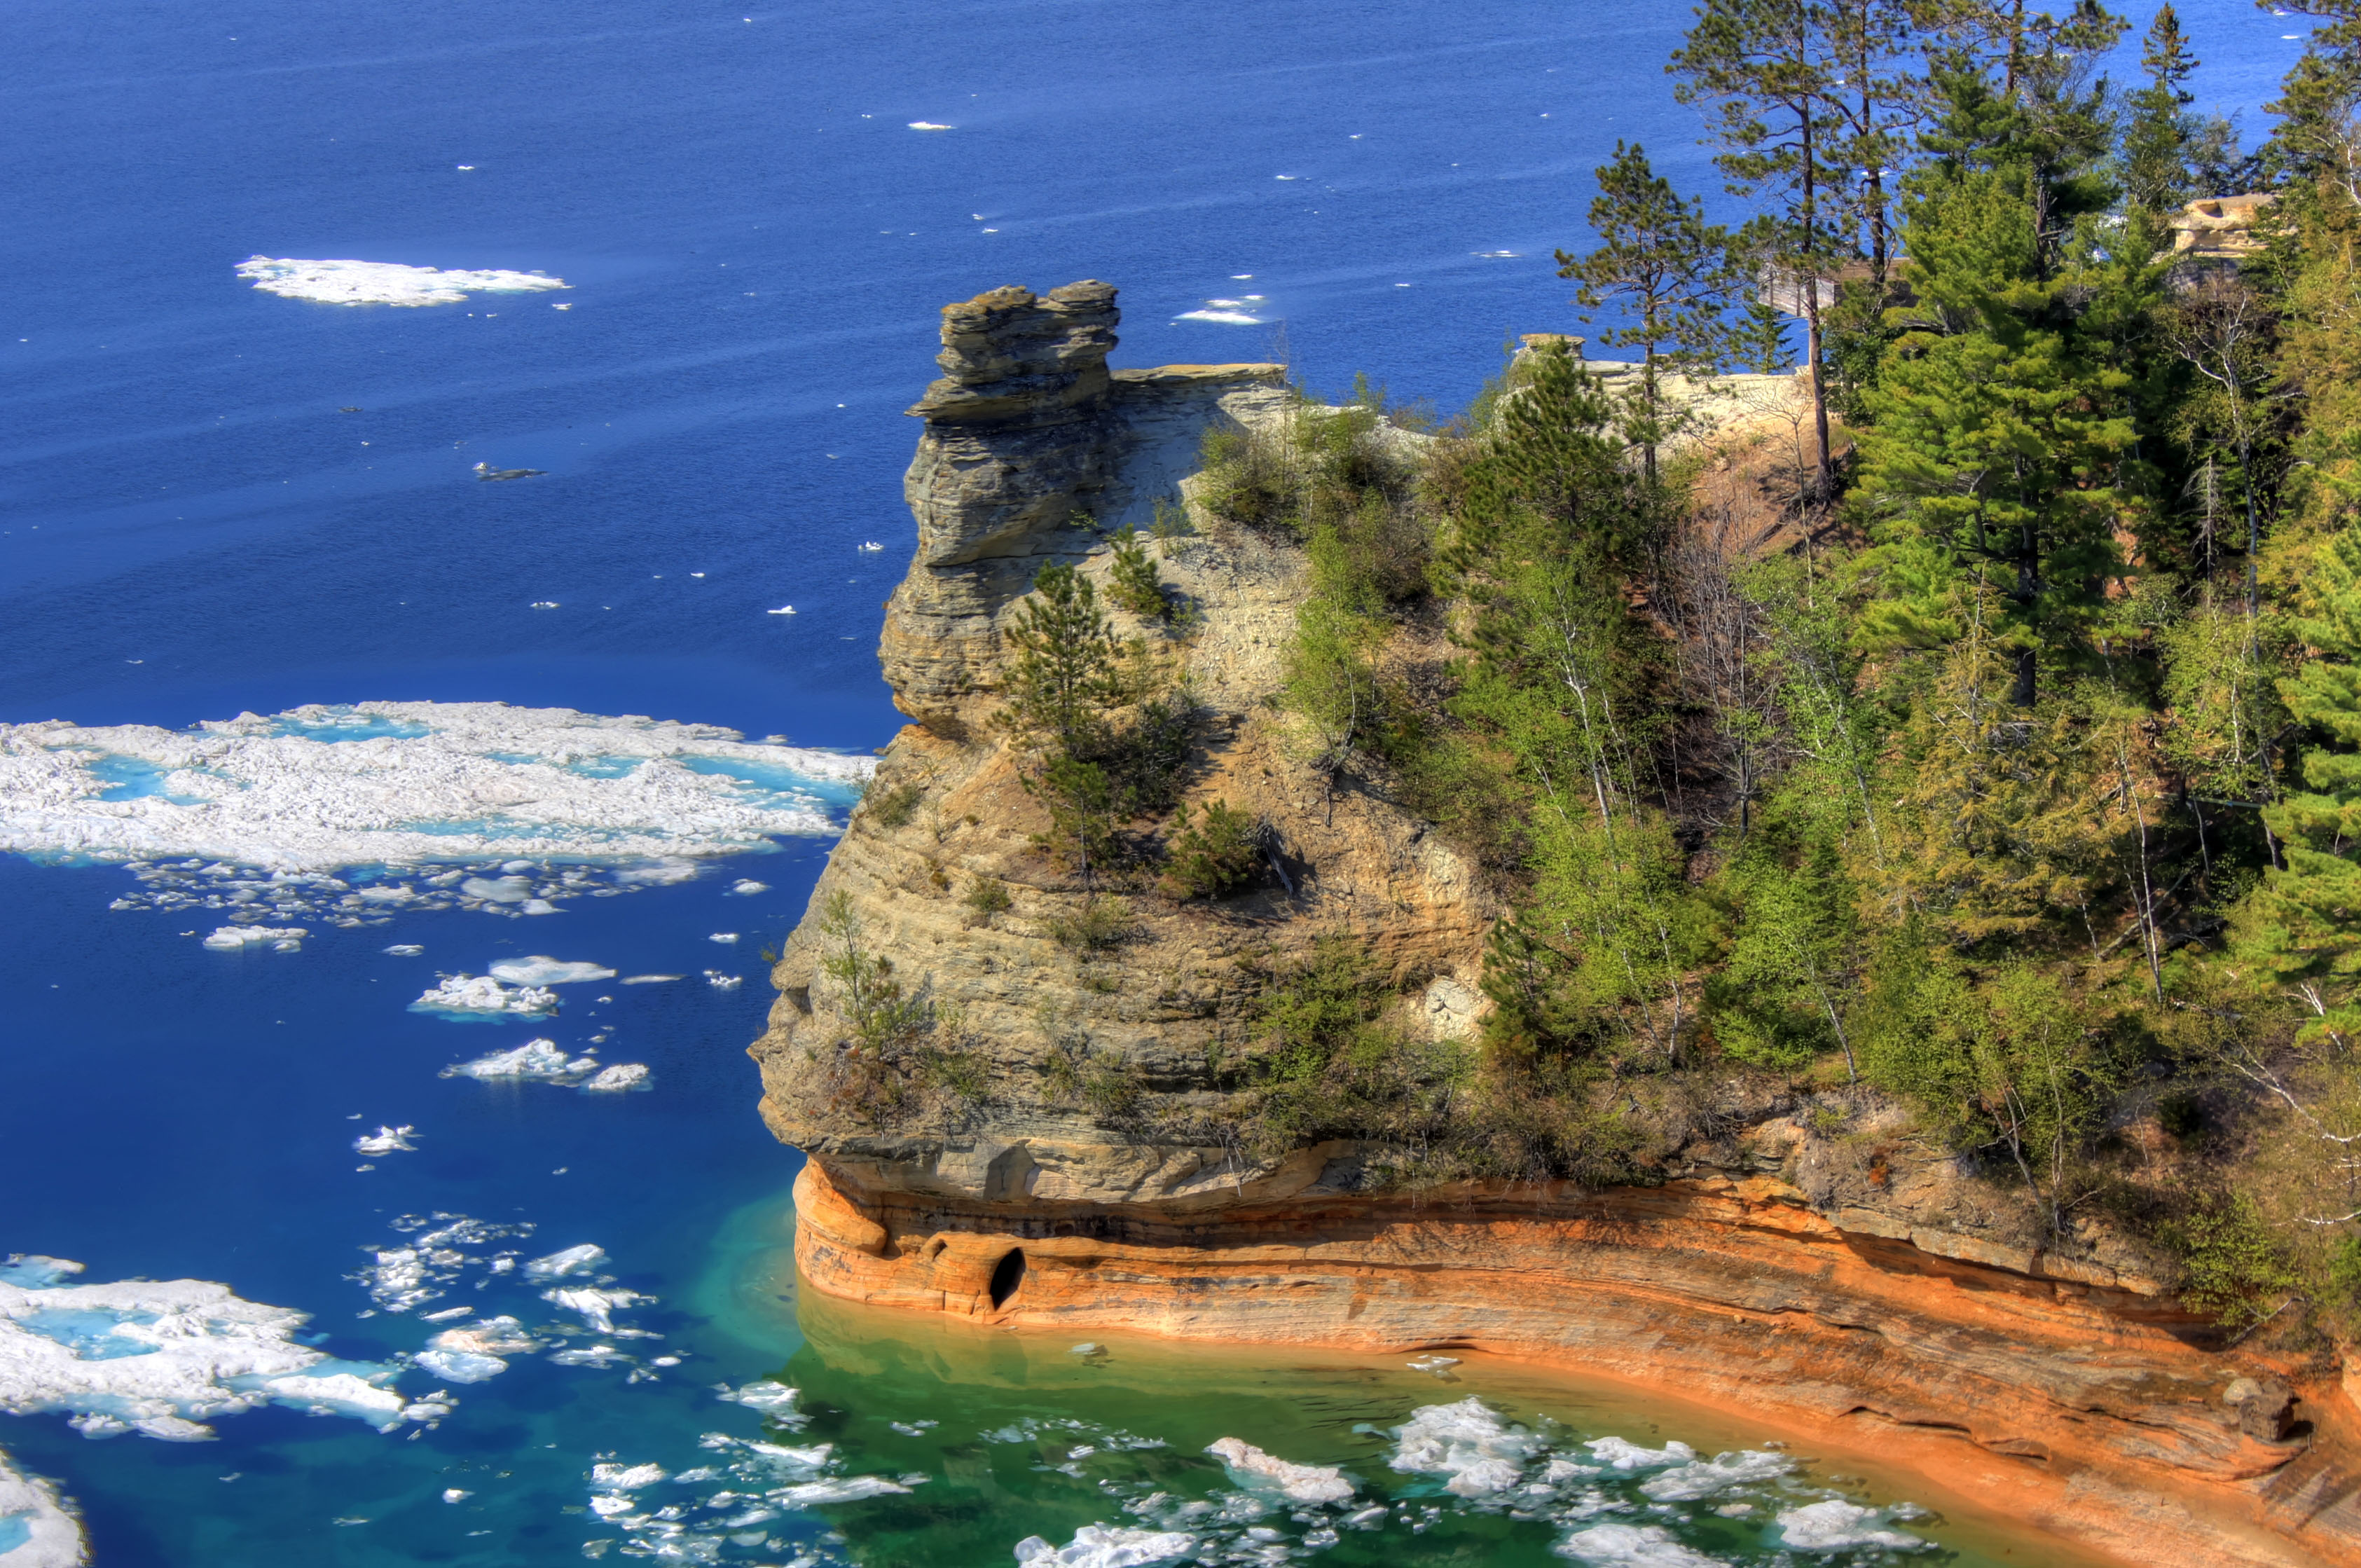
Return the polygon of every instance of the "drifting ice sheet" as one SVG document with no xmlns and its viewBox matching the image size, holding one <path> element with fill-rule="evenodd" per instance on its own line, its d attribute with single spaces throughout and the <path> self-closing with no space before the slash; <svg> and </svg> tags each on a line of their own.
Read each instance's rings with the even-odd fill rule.
<svg viewBox="0 0 2361 1568">
<path fill-rule="evenodd" d="M 82 1568 L 87 1562 L 86 1544 L 78 1521 L 64 1508 L 53 1483 L 13 1469 L 5 1453 L 0 1453 L 0 1559 L 10 1568 Z"/>
<path fill-rule="evenodd" d="M 258 254 L 237 266 L 236 275 L 253 280 L 255 289 L 290 298 L 334 303 L 422 306 L 461 302 L 472 292 L 520 292 L 567 289 L 563 280 L 507 270 L 441 270 L 433 268 L 345 259 L 269 258 Z"/>
<path fill-rule="evenodd" d="M 1403 1473 L 1445 1475 L 1444 1489 L 1459 1497 L 1485 1497 L 1503 1491 L 1515 1484 L 1538 1444 L 1530 1433 L 1509 1426 L 1478 1398 L 1472 1397 L 1457 1403 L 1417 1408 L 1409 1422 L 1393 1430 L 1399 1442 L 1389 1467 Z"/>
<path fill-rule="evenodd" d="M 544 986 L 582 982 L 613 977 L 617 971 L 593 963 L 561 961 L 546 956 L 536 955 L 522 959 L 500 959 L 491 963 L 489 971 L 494 978 L 513 985 Z"/>
<path fill-rule="evenodd" d="M 180 731 L 139 725 L 86 728 L 58 720 L 0 726 L 0 851 L 116 861 L 196 856 L 293 872 L 501 858 L 517 872 L 537 860 L 632 863 L 617 880 L 653 884 L 695 877 L 697 859 L 765 848 L 775 836 L 833 834 L 828 803 L 806 785 L 852 785 L 870 775 L 874 759 L 744 741 L 735 729 L 497 704 L 376 703 L 299 707 L 269 718 L 250 714 Z M 128 762 L 159 778 L 158 792 L 124 796 L 118 768 Z"/>
<path fill-rule="evenodd" d="M 1235 1482 L 1251 1489 L 1272 1489 L 1298 1503 L 1339 1502 L 1353 1497 L 1355 1488 L 1338 1468 L 1303 1465 L 1279 1459 L 1237 1438 L 1224 1438 L 1210 1445 L 1206 1452 L 1220 1458 Z"/>
<path fill-rule="evenodd" d="M 1054 1547 L 1040 1536 L 1029 1537 L 1013 1549 L 1016 1562 L 1026 1568 L 1141 1568 L 1177 1562 L 1196 1549 L 1196 1538 L 1188 1534 L 1125 1527 L 1111 1529 L 1095 1525 L 1082 1526 L 1067 1547 Z"/>
<path fill-rule="evenodd" d="M 348 1416 L 390 1431 L 407 1420 L 437 1420 L 451 1408 L 443 1402 L 411 1403 L 390 1386 L 397 1369 L 371 1364 L 338 1362 L 292 1341 L 309 1315 L 240 1299 L 223 1285 L 189 1279 L 71 1286 L 52 1282 L 80 1271 L 81 1265 L 45 1260 L 50 1266 L 27 1274 L 20 1266 L 8 1272 L 33 1284 L 0 1282 L 0 1411 L 19 1414 L 62 1412 L 87 1436 L 104 1437 L 135 1431 L 169 1441 L 201 1441 L 215 1435 L 205 1422 L 275 1402 L 316 1413 Z"/>
<path fill-rule="evenodd" d="M 510 991 L 491 977 L 446 976 L 410 1005 L 410 1011 L 456 1016 L 489 1017 L 506 1015 L 538 1017 L 557 1010 L 556 993 L 544 987 L 528 986 Z"/>
</svg>

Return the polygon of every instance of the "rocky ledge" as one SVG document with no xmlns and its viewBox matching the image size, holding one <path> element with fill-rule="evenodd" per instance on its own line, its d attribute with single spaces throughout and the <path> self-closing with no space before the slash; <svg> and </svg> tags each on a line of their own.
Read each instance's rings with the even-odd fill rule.
<svg viewBox="0 0 2361 1568">
<path fill-rule="evenodd" d="M 1467 868 L 1414 818 L 1368 792 L 1334 788 L 1293 746 L 1272 698 L 1306 567 L 1291 546 L 1218 523 L 1190 497 L 1204 432 L 1283 420 L 1292 403 L 1279 366 L 1241 365 L 1111 371 L 1115 291 L 1089 281 L 1038 295 L 1004 288 L 944 311 L 940 379 L 911 411 L 925 423 L 906 488 L 920 535 L 916 561 L 890 602 L 880 653 L 909 725 L 894 740 L 816 891 L 957 1036 L 957 1081 L 851 1093 L 838 1066 L 845 1000 L 824 963 L 835 937 L 808 916 L 783 948 L 769 1029 L 754 1045 L 768 1124 L 810 1157 L 797 1190 L 796 1255 L 808 1286 L 836 1297 L 1001 1325 L 1405 1350 L 1462 1347 L 1544 1361 L 1719 1401 L 1827 1442 L 1917 1464 L 1946 1485 L 2129 1563 L 2361 1563 L 2361 1412 L 2319 1356 L 2222 1338 L 2175 1303 L 2135 1250 L 2092 1225 L 2066 1241 L 2041 1235 L 2019 1206 L 1900 1137 L 1880 1142 L 1874 1111 L 1839 1143 L 1790 1096 L 1735 1085 L 1647 1186 L 1590 1190 L 1558 1184 L 1389 1191 L 1356 1146 L 1329 1144 L 1257 1156 L 1237 1142 L 1235 1074 L 1260 978 L 1301 960 L 1323 938 L 1347 933 L 1396 984 L 1400 1025 L 1444 1038 L 1470 1028 L 1491 905 Z M 999 729 L 1005 620 L 1044 565 L 1066 561 L 1104 584 L 1110 531 L 1180 511 L 1196 525 L 1160 565 L 1195 624 L 1185 639 L 1117 613 L 1118 627 L 1186 668 L 1199 709 L 1191 798 L 1227 800 L 1268 824 L 1268 876 L 1218 904 L 1135 898 L 1119 947 L 1080 951 L 1052 938 L 1090 896 L 1030 847 L 1044 820 Z M 1006 890 L 1005 907 L 980 909 L 962 895 L 981 880 Z"/>
</svg>

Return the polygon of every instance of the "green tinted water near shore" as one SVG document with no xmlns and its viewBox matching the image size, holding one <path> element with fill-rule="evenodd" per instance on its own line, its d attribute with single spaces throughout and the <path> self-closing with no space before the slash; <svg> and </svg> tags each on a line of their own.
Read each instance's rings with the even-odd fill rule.
<svg viewBox="0 0 2361 1568">
<path fill-rule="evenodd" d="M 701 1301 L 741 1338 L 801 1342 L 773 1376 L 796 1388 L 803 1423 L 780 1442 L 830 1445 L 840 1474 L 899 1478 L 911 1491 L 819 1508 L 843 1541 L 831 1553 L 873 1568 L 1004 1563 L 1028 1536 L 1064 1548 L 1086 1526 L 1191 1534 L 1196 1561 L 1369 1564 L 1608 1563 L 1642 1568 L 1699 1568 L 1708 1563 L 1942 1562 L 1971 1568 L 2092 1564 L 2093 1557 L 1949 1496 L 1933 1478 L 1783 1447 L 1776 1429 L 1603 1381 L 1462 1352 L 1457 1365 L 1421 1373 L 1404 1356 L 995 1330 L 843 1302 L 796 1286 L 778 1247 L 792 1219 L 781 1203 L 742 1213 Z M 1454 1495 L 1448 1472 L 1397 1470 L 1400 1429 L 1420 1409 L 1475 1399 L 1499 1418 L 1515 1486 L 1476 1497 Z M 1233 1437 L 1293 1464 L 1340 1467 L 1356 1490 L 1351 1500 L 1306 1507 L 1227 1470 L 1205 1448 Z M 1872 1512 L 1837 1512 L 1853 1532 L 1914 1537 L 1927 1545 L 1795 1546 L 1779 1516 L 1833 1500 Z M 1706 1460 L 1725 1453 L 1753 1477 L 1723 1486 L 1664 1454 L 1677 1442 Z M 1591 1448 L 1600 1438 L 1619 1438 L 1649 1455 Z"/>
</svg>

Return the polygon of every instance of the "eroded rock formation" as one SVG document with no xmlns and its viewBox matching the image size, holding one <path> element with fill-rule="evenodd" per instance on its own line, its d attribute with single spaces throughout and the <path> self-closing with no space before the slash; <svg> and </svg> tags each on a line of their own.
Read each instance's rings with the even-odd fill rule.
<svg viewBox="0 0 2361 1568">
<path fill-rule="evenodd" d="M 1460 860 L 1404 812 L 1311 768 L 1270 699 L 1304 577 L 1299 553 L 1195 512 L 1202 536 L 1167 554 L 1165 577 L 1202 616 L 1186 641 L 1116 618 L 1187 672 L 1203 707 L 1192 799 L 1225 798 L 1271 825 L 1274 863 L 1262 886 L 1213 905 L 1135 896 L 1126 939 L 1099 954 L 1052 939 L 1088 895 L 1029 845 L 1044 819 L 998 727 L 1005 618 L 1045 563 L 1068 560 L 1104 581 L 1107 529 L 1184 502 L 1204 431 L 1283 418 L 1290 399 L 1277 366 L 1112 370 L 1114 290 L 1082 282 L 1041 296 L 1005 288 L 944 312 L 942 379 L 912 411 L 926 422 L 907 489 L 920 528 L 917 559 L 890 603 L 881 652 L 909 725 L 895 740 L 818 885 L 815 910 L 842 894 L 865 946 L 946 1020 L 964 1065 L 953 1082 L 856 1094 L 840 1065 L 844 999 L 821 962 L 830 939 L 808 918 L 784 948 L 770 1029 L 757 1044 L 768 1124 L 811 1157 L 797 1191 L 797 1256 L 808 1285 L 837 1297 L 994 1323 L 1388 1349 L 1467 1346 L 1663 1383 L 1842 1443 L 1918 1463 L 1953 1486 L 2125 1561 L 2191 1565 L 2361 1562 L 2354 1407 L 2335 1381 L 2296 1354 L 2231 1346 L 2175 1304 L 2133 1249 L 2090 1224 L 2070 1239 L 2042 1235 L 2022 1205 L 1869 1120 L 1832 1138 L 1790 1097 L 1734 1088 L 1647 1188 L 1383 1190 L 1357 1147 L 1331 1144 L 1254 1158 L 1233 1133 L 1243 1104 L 1221 1064 L 1249 1049 L 1258 980 L 1338 931 L 1367 946 L 1400 988 L 1403 1025 L 1447 1036 L 1470 1026 L 1491 905 Z M 1005 885 L 1012 905 L 994 914 L 965 902 L 979 878 Z"/>
</svg>

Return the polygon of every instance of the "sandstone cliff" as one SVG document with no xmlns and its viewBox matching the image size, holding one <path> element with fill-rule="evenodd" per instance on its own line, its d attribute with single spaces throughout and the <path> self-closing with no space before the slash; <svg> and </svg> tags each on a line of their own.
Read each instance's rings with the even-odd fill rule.
<svg viewBox="0 0 2361 1568">
<path fill-rule="evenodd" d="M 2094 1227 L 2064 1244 L 2037 1234 L 2020 1205 L 1881 1126 L 1872 1104 L 1837 1139 L 1795 1094 L 1733 1084 L 1646 1188 L 1460 1187 L 1405 1195 L 1374 1184 L 1361 1150 L 1335 1144 L 1257 1155 L 1234 1136 L 1241 1092 L 1222 1067 L 1250 1048 L 1257 980 L 1341 931 L 1371 950 L 1400 989 L 1401 1023 L 1440 1037 L 1469 1028 L 1491 905 L 1466 865 L 1412 817 L 1312 768 L 1271 699 L 1304 576 L 1295 550 L 1205 516 L 1160 565 L 1202 621 L 1186 638 L 1117 618 L 1191 679 L 1202 706 L 1191 797 L 1228 800 L 1270 825 L 1272 857 L 1262 884 L 1218 903 L 1133 896 L 1124 941 L 1097 952 L 1053 938 L 1090 895 L 1029 845 L 1043 818 L 998 728 L 1005 620 L 1043 565 L 1063 560 L 1104 581 L 1107 531 L 1184 504 L 1203 432 L 1282 419 L 1290 404 L 1280 367 L 1250 365 L 1110 371 L 1115 290 L 1082 282 L 1040 295 L 1005 288 L 944 311 L 942 378 L 911 411 L 925 422 L 906 488 L 920 534 L 916 562 L 889 605 L 881 656 L 908 716 L 818 887 L 816 911 L 841 894 L 864 946 L 942 1018 L 952 1069 L 861 1096 L 835 1066 L 845 1003 L 822 962 L 834 938 L 808 918 L 784 948 L 769 1032 L 755 1044 L 768 1124 L 811 1157 L 798 1191 L 798 1260 L 811 1287 L 841 1297 L 999 1323 L 1409 1349 L 1461 1345 L 1679 1386 L 1847 1445 L 1872 1445 L 2126 1562 L 2361 1563 L 2353 1404 L 2299 1358 L 2217 1344 L 2128 1248 Z M 980 878 L 1006 887 L 1010 906 L 983 913 L 961 898 Z"/>
</svg>

